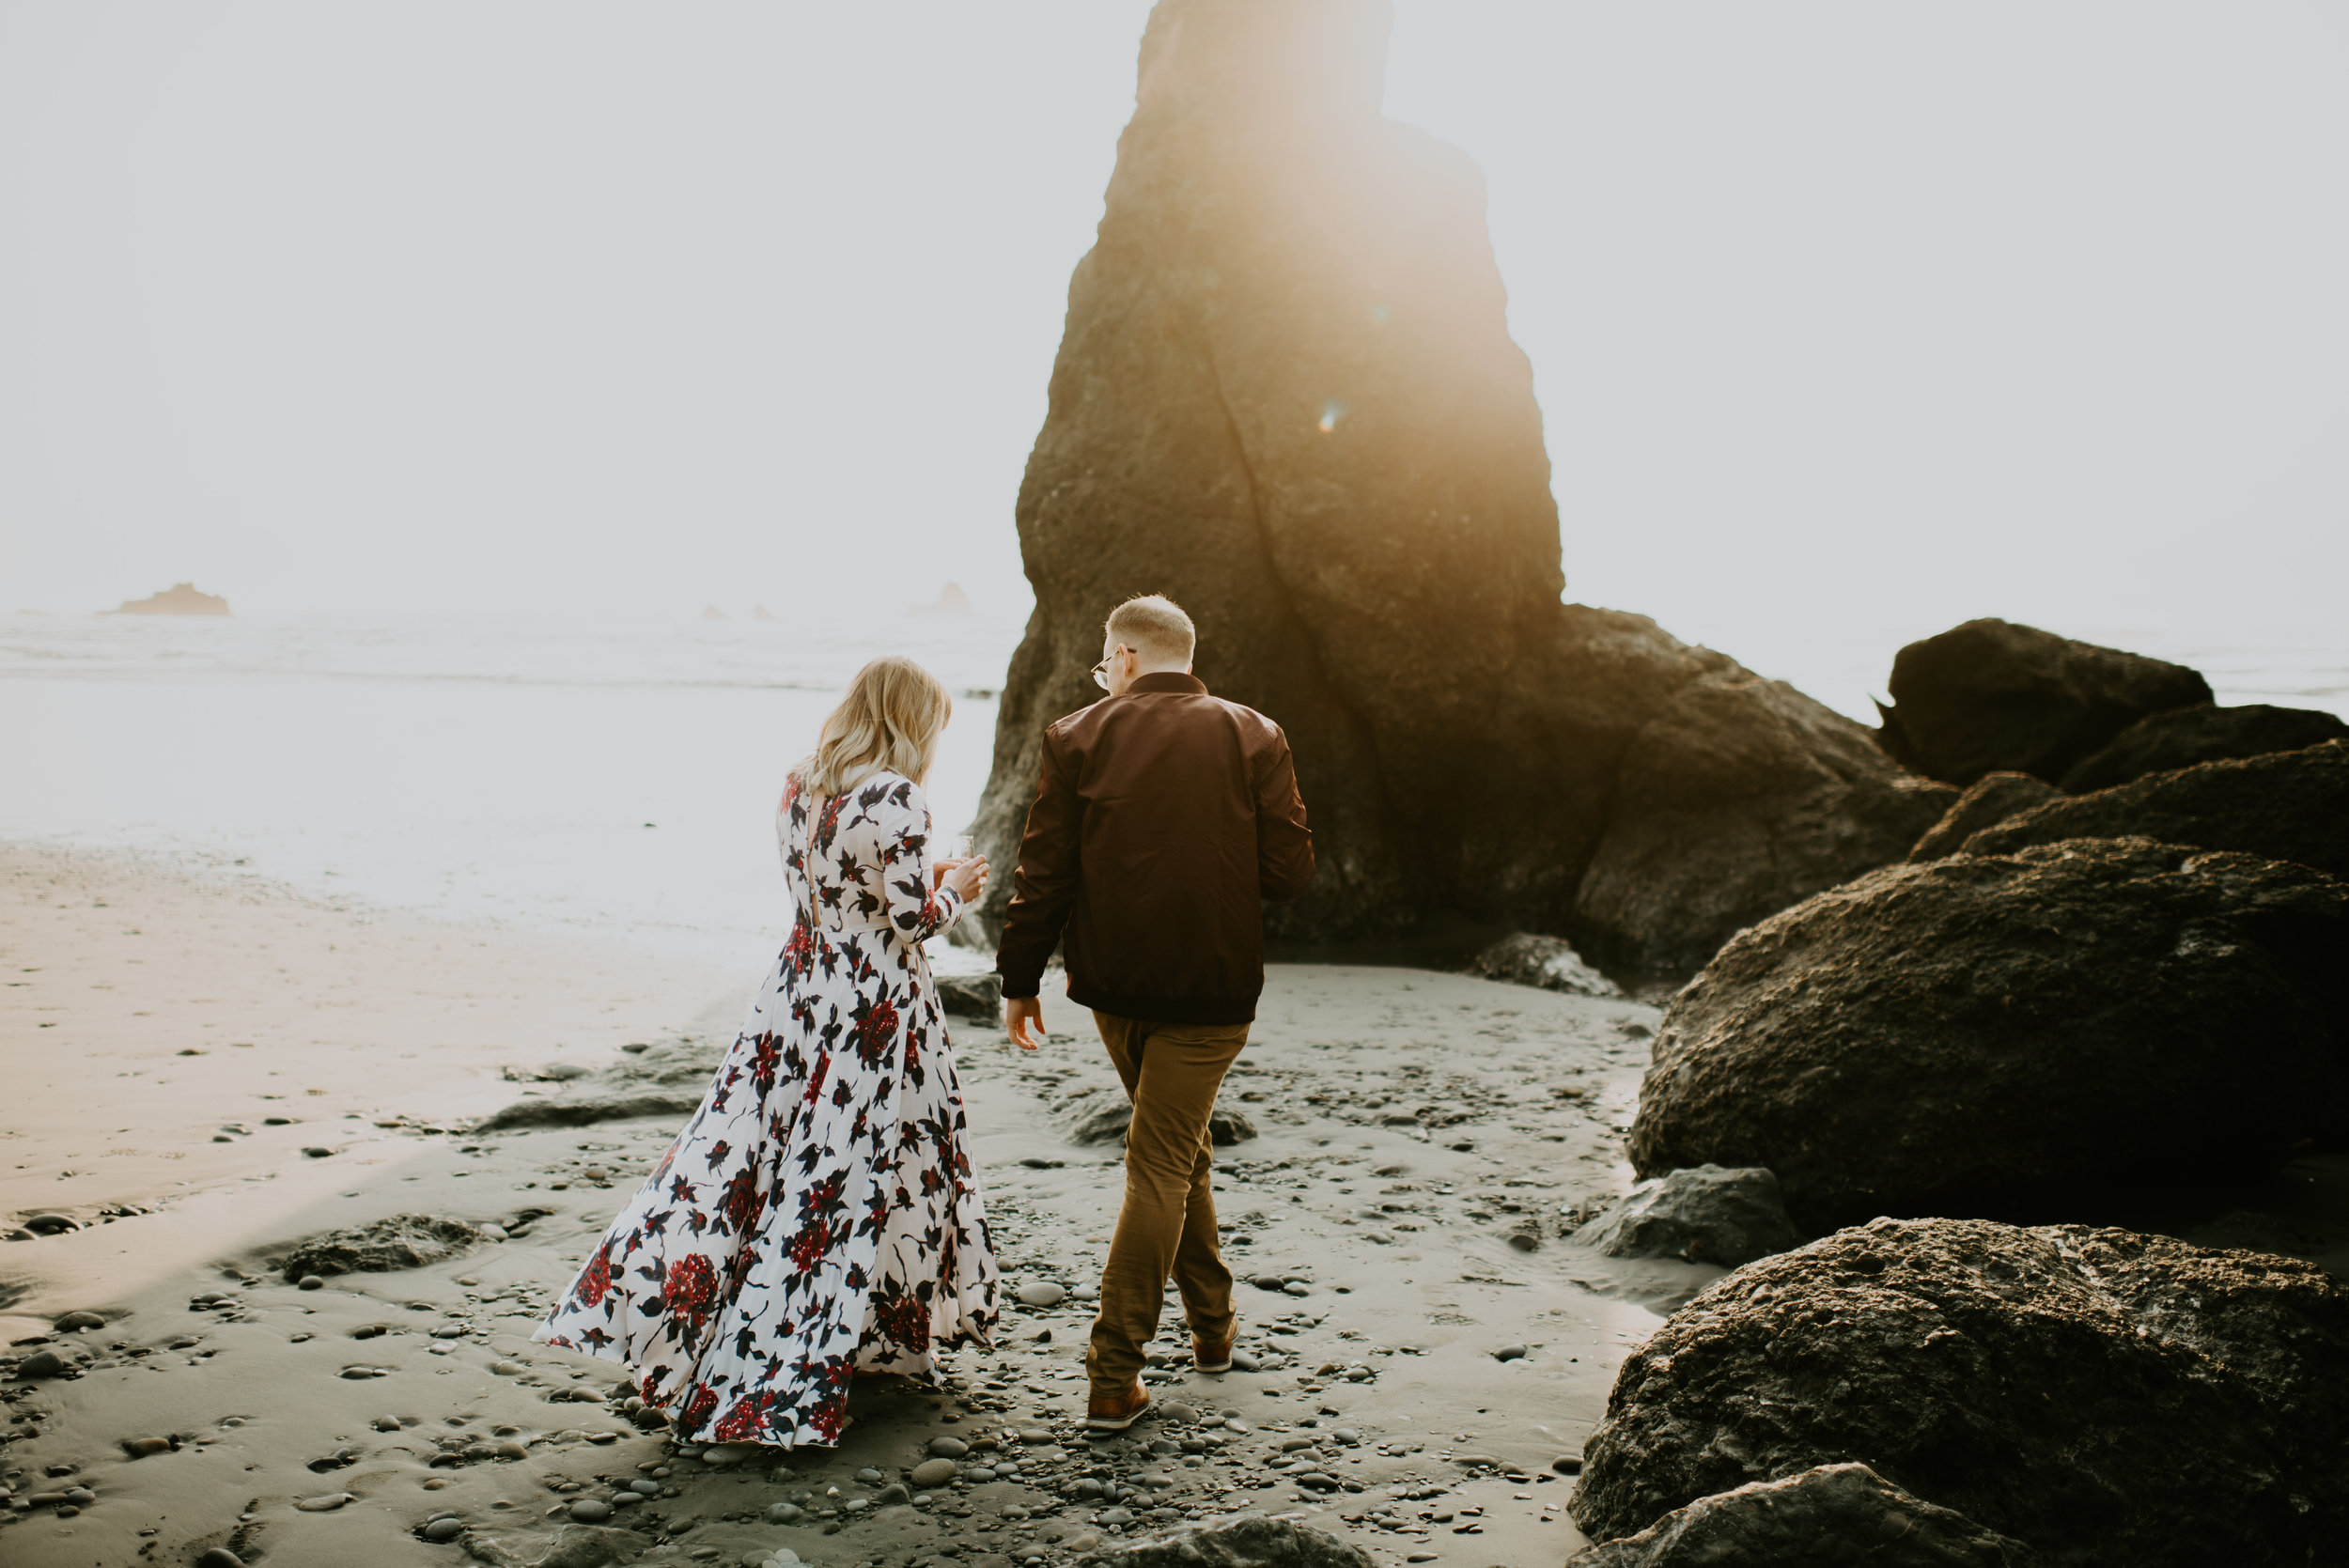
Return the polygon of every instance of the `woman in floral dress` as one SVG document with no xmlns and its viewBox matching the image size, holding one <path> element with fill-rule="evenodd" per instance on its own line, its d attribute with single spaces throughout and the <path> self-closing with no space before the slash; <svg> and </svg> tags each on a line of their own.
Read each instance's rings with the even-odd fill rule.
<svg viewBox="0 0 2349 1568">
<path fill-rule="evenodd" d="M 885 657 L 865 666 L 787 784 L 777 816 L 786 877 L 796 908 L 793 930 L 699 1110 L 614 1222 L 535 1338 L 628 1364 L 646 1401 L 671 1411 L 678 1438 L 793 1445 L 838 1440 L 852 1376 L 872 1372 L 930 1375 L 934 1347 L 965 1340 L 986 1343 L 997 1314 L 997 1273 L 944 1020 L 922 942 L 951 925 L 986 884 L 986 861 L 934 861 L 925 779 L 952 703 L 934 676 L 908 660 Z"/>
</svg>

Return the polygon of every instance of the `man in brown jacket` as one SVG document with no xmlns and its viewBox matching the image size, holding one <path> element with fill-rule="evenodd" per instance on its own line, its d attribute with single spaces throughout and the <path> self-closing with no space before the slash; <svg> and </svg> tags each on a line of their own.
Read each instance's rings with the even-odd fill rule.
<svg viewBox="0 0 2349 1568">
<path fill-rule="evenodd" d="M 1312 845 L 1285 737 L 1278 724 L 1247 707 L 1213 697 L 1190 672 L 1196 630 L 1172 601 L 1153 595 L 1126 601 L 1107 619 L 1104 658 L 1093 674 L 1110 695 L 1047 728 L 1038 792 L 1028 816 L 998 955 L 1008 1032 L 1024 1050 L 1043 1043 L 1039 981 L 1055 946 L 1064 941 L 1070 1000 L 1089 1007 L 1132 1102 L 1124 1197 L 1103 1274 L 1100 1305 L 1088 1351 L 1088 1428 L 1121 1431 L 1149 1405 L 1139 1377 L 1170 1276 L 1180 1288 L 1199 1371 L 1228 1370 L 1236 1330 L 1231 1272 L 1221 1258 L 1211 1188 L 1210 1116 L 1222 1078 L 1245 1044 L 1263 985 L 1261 901 L 1301 894 L 1314 872 Z"/>
</svg>

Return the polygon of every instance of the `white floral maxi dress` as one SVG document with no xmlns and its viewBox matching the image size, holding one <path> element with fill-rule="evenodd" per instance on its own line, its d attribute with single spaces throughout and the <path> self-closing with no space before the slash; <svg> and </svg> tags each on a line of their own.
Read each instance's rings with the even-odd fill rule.
<svg viewBox="0 0 2349 1568">
<path fill-rule="evenodd" d="M 932 886 L 929 812 L 923 792 L 904 775 L 884 771 L 823 802 L 819 823 L 793 778 L 779 808 L 778 831 L 797 912 L 792 933 L 697 1112 L 615 1221 L 535 1338 L 630 1365 L 645 1400 L 671 1411 L 679 1438 L 791 1445 L 837 1441 L 854 1371 L 932 1374 L 932 1346 L 970 1339 L 985 1344 L 997 1315 L 998 1276 L 941 1008 L 921 943 L 964 912 L 957 894 Z"/>
</svg>

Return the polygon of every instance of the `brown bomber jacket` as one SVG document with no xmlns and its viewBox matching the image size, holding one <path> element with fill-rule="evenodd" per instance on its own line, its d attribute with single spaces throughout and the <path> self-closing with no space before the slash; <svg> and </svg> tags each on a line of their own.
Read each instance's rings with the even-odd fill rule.
<svg viewBox="0 0 2349 1568">
<path fill-rule="evenodd" d="M 1045 965 L 1065 933 L 1069 998 L 1083 1006 L 1126 1017 L 1166 1023 L 1233 1024 L 1252 1021 L 1263 985 L 1262 901 L 1293 899 L 1306 889 L 1315 868 L 1312 843 L 1285 736 L 1275 722 L 1248 707 L 1214 697 L 1190 674 L 1154 673 L 1137 678 L 1125 695 L 1104 698 L 1047 728 L 1037 795 L 1027 819 L 996 963 L 1006 999 L 1036 997 Z"/>
</svg>

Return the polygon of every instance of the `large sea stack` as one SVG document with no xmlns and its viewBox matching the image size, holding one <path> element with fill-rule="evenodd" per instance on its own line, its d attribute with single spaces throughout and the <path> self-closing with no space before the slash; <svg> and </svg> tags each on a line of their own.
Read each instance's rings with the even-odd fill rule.
<svg viewBox="0 0 2349 1568">
<path fill-rule="evenodd" d="M 1107 611 L 1130 594 L 1163 591 L 1186 605 L 1202 630 L 1197 672 L 1213 691 L 1270 714 L 1291 736 L 1321 862 L 1309 895 L 1273 912 L 1276 932 L 1315 939 L 1406 934 L 1439 909 L 1565 937 L 1616 972 L 1668 979 L 1691 971 L 1740 926 L 1905 852 L 1955 796 L 1906 776 L 1859 724 L 1634 615 L 1563 603 L 1558 520 L 1529 362 L 1508 336 L 1478 169 L 1460 152 L 1379 114 L 1389 11 L 1381 0 L 1159 0 L 1142 42 L 1135 116 L 1123 134 L 1096 246 L 1076 268 L 1046 416 L 1018 498 L 1017 523 L 1037 605 L 1005 685 L 991 777 L 975 830 L 984 850 L 1008 865 L 1034 784 L 1043 726 L 1099 695 L 1088 680 Z M 983 914 L 998 918 L 1011 880 L 1003 877 Z"/>
</svg>

